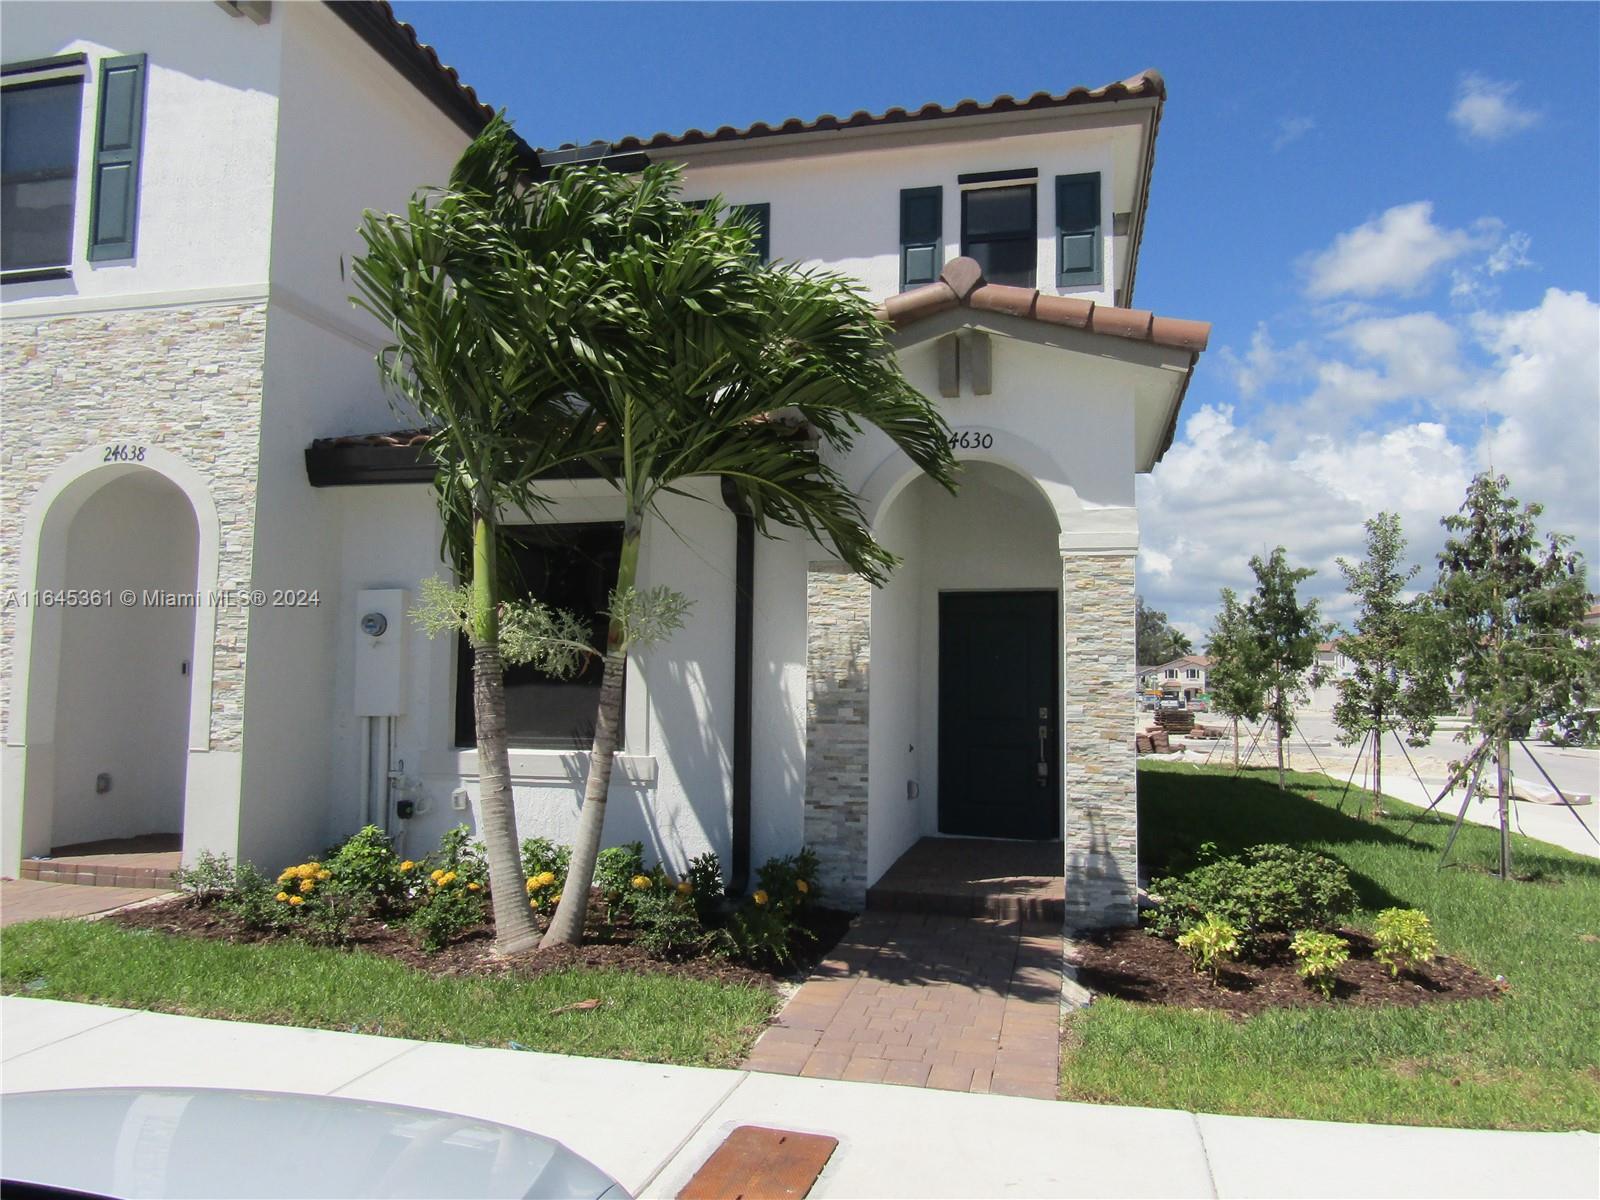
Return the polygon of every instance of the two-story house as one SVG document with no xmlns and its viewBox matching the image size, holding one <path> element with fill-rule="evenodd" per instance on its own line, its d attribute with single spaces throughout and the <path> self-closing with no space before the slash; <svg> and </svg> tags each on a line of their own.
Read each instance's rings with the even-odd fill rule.
<svg viewBox="0 0 1600 1200">
<path fill-rule="evenodd" d="M 1192 701 L 1207 694 L 1207 673 L 1211 663 L 1210 656 L 1189 654 L 1159 665 L 1140 668 L 1139 676 L 1140 690 L 1146 694 L 1161 692 L 1181 695 L 1185 701 Z"/>
<path fill-rule="evenodd" d="M 713 848 L 739 880 L 766 856 L 816 847 L 833 901 L 851 905 L 920 837 L 956 836 L 1060 842 L 1071 925 L 1131 922 L 1138 869 L 1128 679 L 1134 668 L 1135 479 L 1166 450 L 1208 326 L 1131 308 L 1165 85 L 1148 73 L 1102 88 L 530 151 L 531 171 L 577 161 L 682 163 L 686 199 L 721 195 L 760 214 L 767 258 L 849 271 L 880 304 L 904 371 L 947 415 L 965 469 L 959 496 L 937 490 L 882 437 L 865 436 L 838 466 L 902 567 L 878 590 L 844 571 L 829 548 L 796 535 L 759 539 L 710 484 L 673 499 L 646 531 L 640 583 L 669 585 L 694 601 L 687 627 L 629 666 L 623 745 L 608 814 L 608 841 L 639 840 L 670 865 Z M 65 283 L 5 285 L 6 449 L 26 467 L 3 497 L 23 549 L 5 560 L 7 588 L 146 587 L 247 589 L 249 605 L 12 609 L 17 651 L 7 660 L 7 861 L 72 840 L 181 827 L 186 855 L 206 846 L 277 865 L 372 820 L 421 850 L 475 805 L 477 767 L 463 647 L 424 635 L 406 615 L 421 579 L 445 573 L 422 431 L 396 434 L 375 387 L 376 332 L 348 311 L 341 275 L 360 207 L 396 207 L 413 185 L 438 181 L 483 112 L 380 5 L 240 5 L 175 13 L 262 41 L 241 56 L 234 92 L 220 68 L 173 64 L 163 86 L 161 39 L 96 36 L 86 52 L 82 121 L 93 127 L 104 60 L 148 54 L 144 176 L 182 172 L 181 102 L 156 104 L 159 87 L 211 86 L 259 107 L 256 249 L 225 296 L 84 302 L 101 270 L 75 225 Z M 563 839 L 575 829 L 598 687 L 512 671 L 507 688 L 519 829 Z M 516 534 L 523 577 L 543 600 L 594 612 L 614 578 L 621 506 L 601 481 L 550 480 L 545 520 Z M 38 59 L 78 54 L 82 34 L 65 14 L 26 44 Z M 204 270 L 221 261 L 200 224 L 177 248 Z M 158 748 L 173 759 L 159 785 L 136 773 Z M 85 133 L 76 160 L 92 178 L 101 146 Z M 145 237 L 127 274 L 162 268 Z M 188 551 L 157 556 L 179 530 Z M 140 708 L 136 730 L 110 718 Z M 160 207 L 142 194 L 137 221 Z"/>
</svg>

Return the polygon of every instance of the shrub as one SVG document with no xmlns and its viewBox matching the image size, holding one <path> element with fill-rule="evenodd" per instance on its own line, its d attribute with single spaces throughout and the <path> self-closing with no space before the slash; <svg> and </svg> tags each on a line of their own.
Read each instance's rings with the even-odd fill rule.
<svg viewBox="0 0 1600 1200">
<path fill-rule="evenodd" d="M 194 906 L 205 906 L 225 899 L 237 892 L 238 884 L 237 873 L 228 856 L 201 850 L 193 867 L 178 869 L 173 876 L 174 887 L 187 896 Z"/>
<path fill-rule="evenodd" d="M 564 883 L 570 868 L 571 851 L 569 847 L 562 846 L 548 838 L 536 837 L 522 840 L 521 846 L 521 858 L 524 877 L 530 879 L 546 874 L 550 875 L 558 892 Z"/>
<path fill-rule="evenodd" d="M 1189 953 L 1196 972 L 1208 969 L 1214 980 L 1218 978 L 1222 964 L 1235 958 L 1240 949 L 1239 930 L 1229 922 L 1215 915 L 1207 914 L 1203 919 L 1192 924 L 1188 930 L 1176 939 L 1178 945 Z"/>
<path fill-rule="evenodd" d="M 1378 914 L 1374 933 L 1375 957 L 1389 968 L 1393 977 L 1397 977 L 1402 967 L 1413 967 L 1429 960 L 1437 951 L 1437 941 L 1429 919 L 1424 912 L 1414 909 L 1388 908 Z"/>
<path fill-rule="evenodd" d="M 489 882 L 485 848 L 482 843 L 472 840 L 472 831 L 463 823 L 449 830 L 442 836 L 439 848 L 424 864 L 438 873 L 453 873 L 463 884 L 474 883 L 485 885 Z"/>
<path fill-rule="evenodd" d="M 1331 998 L 1337 981 L 1337 970 L 1349 959 L 1349 946 L 1338 934 L 1309 930 L 1303 930 L 1295 934 L 1291 946 L 1298 960 L 1297 973 L 1325 997 Z"/>
<path fill-rule="evenodd" d="M 406 909 L 410 898 L 409 874 L 400 869 L 401 861 L 395 853 L 390 839 L 376 826 L 368 825 L 326 855 L 324 862 L 339 890 L 349 897 L 354 905 L 364 912 L 392 913 Z"/>
<path fill-rule="evenodd" d="M 632 889 L 631 880 L 644 873 L 643 846 L 638 841 L 601 850 L 597 856 L 593 885 L 610 904 L 624 901 Z"/>
<path fill-rule="evenodd" d="M 785 911 L 795 911 L 816 902 L 819 892 L 815 882 L 818 864 L 815 852 L 805 847 L 797 855 L 771 858 L 757 870 L 758 888 L 767 894 L 775 908 Z"/>
<path fill-rule="evenodd" d="M 525 887 L 530 907 L 537 912 L 552 912 L 561 900 L 563 881 L 551 870 L 543 870 L 526 878 Z"/>
<path fill-rule="evenodd" d="M 674 887 L 653 887 L 646 891 L 642 891 L 630 901 L 630 913 L 636 942 L 654 957 L 666 959 L 687 957 L 701 952 L 708 948 L 713 938 L 699 918 L 689 895 L 679 891 Z"/>
<path fill-rule="evenodd" d="M 702 924 L 709 924 L 719 912 L 724 898 L 725 886 L 719 856 L 713 851 L 708 851 L 690 860 L 684 881 L 679 886 L 680 890 L 687 884 L 689 897 Z"/>
<path fill-rule="evenodd" d="M 410 919 L 411 926 L 418 932 L 423 949 L 431 953 L 439 950 L 460 933 L 481 923 L 485 918 L 484 886 L 481 880 L 470 878 L 456 871 L 438 867 L 431 872 L 417 908 Z"/>
<path fill-rule="evenodd" d="M 282 890 L 279 885 L 259 871 L 252 863 L 240 862 L 235 870 L 233 891 L 219 902 L 220 907 L 236 916 L 247 928 L 260 931 L 282 931 L 293 925 L 294 910 L 275 899 L 276 894 Z"/>
<path fill-rule="evenodd" d="M 1248 848 L 1242 856 L 1214 858 L 1179 876 L 1153 879 L 1149 890 L 1162 899 L 1149 921 L 1161 933 L 1186 932 L 1205 917 L 1216 916 L 1236 928 L 1245 947 L 1254 949 L 1262 934 L 1300 928 L 1325 928 L 1353 907 L 1356 899 L 1347 869 L 1333 858 L 1279 844 L 1265 844 Z"/>
</svg>

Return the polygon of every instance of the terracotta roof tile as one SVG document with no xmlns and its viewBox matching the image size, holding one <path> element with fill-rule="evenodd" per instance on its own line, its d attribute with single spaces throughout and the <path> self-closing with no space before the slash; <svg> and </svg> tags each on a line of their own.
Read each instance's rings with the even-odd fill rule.
<svg viewBox="0 0 1600 1200">
<path fill-rule="evenodd" d="M 1031 288 L 984 282 L 979 265 L 973 259 L 963 257 L 948 263 L 938 281 L 889 298 L 879 309 L 879 315 L 898 329 L 961 304 L 973 309 L 998 312 L 1046 323 L 1086 329 L 1093 333 L 1138 340 L 1198 353 L 1207 347 L 1211 325 L 1207 322 L 1158 317 L 1148 311 L 1099 304 L 1078 298 L 1052 296 Z"/>
<path fill-rule="evenodd" d="M 1042 90 L 1020 100 L 1006 93 L 984 102 L 968 98 L 946 107 L 932 102 L 914 110 L 894 106 L 877 115 L 860 109 L 843 118 L 827 113 L 808 121 L 794 116 L 775 124 L 756 122 L 743 128 L 725 125 L 710 132 L 696 128 L 673 134 L 663 131 L 647 137 L 628 136 L 610 145 L 613 152 L 662 149 L 808 133 L 891 125 L 996 113 L 1020 112 L 1135 99 L 1164 99 L 1166 92 L 1163 78 L 1157 70 L 1149 69 L 1127 79 L 1095 88 L 1078 86 L 1056 95 Z M 570 142 L 559 149 L 579 148 Z"/>
</svg>

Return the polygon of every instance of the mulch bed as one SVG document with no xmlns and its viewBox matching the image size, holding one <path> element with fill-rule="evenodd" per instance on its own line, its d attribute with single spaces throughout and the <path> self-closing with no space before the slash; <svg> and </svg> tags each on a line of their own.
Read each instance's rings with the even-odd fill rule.
<svg viewBox="0 0 1600 1200">
<path fill-rule="evenodd" d="M 1258 960 L 1227 964 L 1214 984 L 1209 974 L 1195 974 L 1188 954 L 1173 942 L 1140 929 L 1121 929 L 1085 936 L 1072 955 L 1079 981 L 1090 990 L 1132 1001 L 1193 1009 L 1219 1010 L 1241 1018 L 1276 1007 L 1416 1005 L 1427 1002 L 1500 996 L 1503 987 L 1461 961 L 1441 956 L 1420 969 L 1403 969 L 1397 977 L 1373 957 L 1373 944 L 1363 933 L 1345 928 L 1339 931 L 1350 944 L 1350 958 L 1339 970 L 1333 999 L 1325 999 L 1299 977 L 1287 935 L 1270 940 Z"/>
<path fill-rule="evenodd" d="M 805 913 L 803 923 L 816 938 L 801 945 L 795 971 L 766 971 L 708 956 L 680 961 L 659 960 L 631 941 L 628 926 L 591 920 L 581 946 L 559 946 L 501 958 L 493 953 L 493 926 L 487 923 L 466 931 L 435 953 L 424 951 L 412 931 L 366 918 L 352 922 L 349 939 L 340 948 L 382 955 L 436 976 L 513 976 L 525 978 L 578 967 L 667 974 L 685 978 L 771 989 L 778 981 L 809 970 L 831 950 L 849 926 L 851 914 L 818 908 Z M 248 928 L 229 912 L 216 906 L 195 907 L 186 898 L 116 912 L 105 919 L 126 928 L 245 944 L 292 940 L 292 935 Z M 591 904 L 591 914 L 605 912 L 602 900 Z"/>
</svg>

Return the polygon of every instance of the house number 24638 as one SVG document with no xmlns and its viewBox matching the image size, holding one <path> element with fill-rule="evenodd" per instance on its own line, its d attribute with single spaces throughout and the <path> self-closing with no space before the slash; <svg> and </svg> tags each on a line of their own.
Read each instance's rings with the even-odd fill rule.
<svg viewBox="0 0 1600 1200">
<path fill-rule="evenodd" d="M 992 449 L 994 442 L 994 437 L 992 433 L 963 430 L 954 432 L 950 435 L 949 444 L 952 449 L 977 450 L 983 450 Z"/>
<path fill-rule="evenodd" d="M 142 445 L 116 444 L 105 447 L 103 462 L 143 462 L 146 454 L 146 447 Z"/>
</svg>

